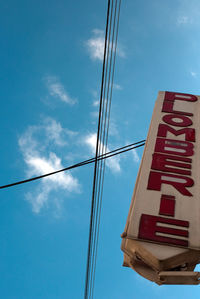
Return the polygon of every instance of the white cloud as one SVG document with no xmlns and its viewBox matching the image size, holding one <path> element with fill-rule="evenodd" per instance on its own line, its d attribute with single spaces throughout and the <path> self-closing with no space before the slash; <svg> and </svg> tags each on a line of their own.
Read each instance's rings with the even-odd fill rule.
<svg viewBox="0 0 200 299">
<path fill-rule="evenodd" d="M 189 23 L 189 17 L 187 16 L 179 16 L 177 19 L 177 24 L 180 25 L 186 24 Z"/>
<path fill-rule="evenodd" d="M 190 73 L 192 77 L 196 78 L 197 77 L 197 73 L 192 71 Z"/>
<path fill-rule="evenodd" d="M 23 135 L 23 138 L 19 138 L 21 147 L 26 147 L 27 150 L 32 152 L 40 150 L 41 151 L 51 144 L 61 147 L 67 145 L 67 141 L 68 139 L 77 135 L 77 132 L 62 127 L 60 123 L 50 117 L 45 117 L 47 118 L 44 118 L 40 125 L 34 126 L 29 126 Z M 42 143 L 41 141 L 39 146 L 38 142 L 39 136 L 41 140 L 42 138 Z"/>
<path fill-rule="evenodd" d="M 116 157 L 109 158 L 106 160 L 106 164 L 110 169 L 113 173 L 121 172 L 120 171 L 121 169 L 119 161 L 120 161 L 120 158 L 118 156 L 114 156 Z M 87 135 L 84 139 L 84 143 L 87 144 L 91 151 L 94 156 L 96 152 L 96 139 L 97 137 L 95 133 Z M 103 152 L 108 152 L 110 151 L 108 147 L 107 146 L 107 151 L 104 144 L 103 146 L 102 144 L 100 145 Z"/>
<path fill-rule="evenodd" d="M 118 84 L 115 84 L 114 82 L 113 87 L 114 89 L 118 90 L 122 90 L 122 86 Z"/>
<path fill-rule="evenodd" d="M 60 157 L 59 157 L 53 152 L 48 153 L 47 149 L 49 145 L 49 141 L 54 142 L 55 145 L 64 145 L 61 135 L 64 130 L 61 125 L 51 118 L 47 118 L 45 124 L 38 126 L 30 126 L 22 136 L 18 140 L 19 147 L 23 155 L 26 166 L 26 172 L 28 177 L 37 176 L 57 170 L 63 168 Z M 78 180 L 69 172 L 65 172 L 57 174 L 41 179 L 34 190 L 26 194 L 26 199 L 30 202 L 32 206 L 33 212 L 39 213 L 43 207 L 48 205 L 51 200 L 51 196 L 52 192 L 64 190 L 70 193 L 73 192 L 80 192 L 80 186 Z M 57 201 L 54 197 L 54 202 L 58 208 L 59 205 Z M 54 129 L 58 128 L 58 132 L 55 133 Z M 52 132 L 50 132 L 50 128 L 52 128 Z"/>
<path fill-rule="evenodd" d="M 96 151 L 96 145 L 97 137 L 95 133 L 91 134 L 90 134 L 85 137 L 85 143 L 91 148 L 93 155 Z"/>
<path fill-rule="evenodd" d="M 133 150 L 131 151 L 133 156 L 133 159 L 135 163 L 138 163 L 140 160 L 139 156 L 136 150 L 135 149 L 131 149 Z"/>
<path fill-rule="evenodd" d="M 73 105 L 77 102 L 77 100 L 71 97 L 67 92 L 64 87 L 58 79 L 57 77 L 53 76 L 47 76 L 46 78 L 45 76 L 46 85 L 48 89 L 50 95 L 61 100 L 62 101 L 68 104 Z"/>
<path fill-rule="evenodd" d="M 54 142 L 55 145 L 59 146 L 63 146 L 67 144 L 66 138 L 68 137 L 72 137 L 77 135 L 77 132 L 62 127 L 61 124 L 52 118 L 49 117 L 44 119 L 44 123 L 42 127 L 45 131 L 47 139 L 50 142 Z"/>
<path fill-rule="evenodd" d="M 39 155 L 35 155 L 31 156 L 31 155 L 25 156 L 25 161 L 29 168 L 29 173 L 33 176 L 38 176 L 46 173 L 50 173 L 63 168 L 63 165 L 61 164 L 61 160 L 56 154 L 51 152 L 48 159 Z M 42 182 L 44 183 L 49 182 L 54 183 L 56 184 L 52 184 L 51 188 L 57 189 L 56 188 L 60 187 L 67 190 L 71 192 L 76 188 L 77 188 L 77 180 L 72 177 L 72 175 L 67 173 L 62 172 L 45 178 L 44 178 Z"/>
<path fill-rule="evenodd" d="M 125 50 L 124 50 L 122 45 L 119 43 L 118 42 L 117 51 L 118 56 L 122 57 L 120 58 L 125 58 L 126 56 Z"/>
<path fill-rule="evenodd" d="M 99 100 L 94 100 L 92 105 L 95 107 L 99 106 Z"/>
<path fill-rule="evenodd" d="M 109 136 L 117 136 L 118 138 L 119 134 L 118 127 L 115 121 L 113 120 L 115 119 L 111 119 L 110 121 L 109 130 Z"/>
<path fill-rule="evenodd" d="M 93 118 L 96 120 L 98 120 L 99 112 L 97 111 L 93 111 L 91 112 L 90 113 L 90 114 L 92 117 Z M 95 121 L 95 123 L 96 123 L 96 122 Z"/>
<path fill-rule="evenodd" d="M 46 134 L 48 139 L 54 142 L 55 142 L 56 145 L 62 146 L 66 144 L 66 142 L 62 136 L 63 134 L 64 136 L 64 130 L 61 125 L 61 124 L 57 122 L 54 119 L 48 118 L 45 121 L 46 125 L 45 128 Z"/>
<path fill-rule="evenodd" d="M 106 163 L 107 163 L 108 166 L 113 173 L 117 173 L 121 171 L 120 160 L 119 156 L 115 156 L 115 157 L 108 158 Z M 109 152 L 109 149 L 108 150 Z"/>
<path fill-rule="evenodd" d="M 196 25 L 200 23 L 200 1 L 198 0 L 189 0 L 191 1 L 185 0 L 180 0 L 179 3 L 178 7 L 176 11 L 177 15 L 176 23 L 180 26 L 189 25 Z"/>
<path fill-rule="evenodd" d="M 92 60 L 98 60 L 102 61 L 103 59 L 104 53 L 105 39 L 103 30 L 95 29 L 92 32 L 92 37 L 86 41 L 86 45 L 90 56 Z M 125 53 L 121 45 L 118 44 L 117 51 L 118 56 L 123 57 L 125 57 Z M 113 45 L 113 49 L 114 51 L 114 47 Z"/>
<path fill-rule="evenodd" d="M 103 31 L 99 30 L 93 30 L 93 37 L 88 40 L 87 40 L 86 44 L 91 58 L 95 60 L 99 60 L 101 61 L 103 60 L 104 50 L 104 40 Z"/>
<path fill-rule="evenodd" d="M 29 192 L 26 194 L 26 198 L 32 205 L 33 212 L 39 213 L 43 207 L 49 203 L 50 195 L 53 191 L 58 190 L 65 190 L 69 192 L 77 192 L 80 188 L 79 184 L 77 179 L 73 177 L 70 173 L 60 173 L 42 179 L 39 186 L 35 192 Z M 49 158 L 46 158 L 39 155 L 37 156 L 25 156 L 25 161 L 28 167 L 29 171 L 28 171 L 31 176 L 38 176 L 47 173 L 55 171 L 59 169 L 63 168 L 60 158 L 57 157 L 55 153 L 50 153 Z M 58 207 L 58 201 L 57 204 Z"/>
</svg>

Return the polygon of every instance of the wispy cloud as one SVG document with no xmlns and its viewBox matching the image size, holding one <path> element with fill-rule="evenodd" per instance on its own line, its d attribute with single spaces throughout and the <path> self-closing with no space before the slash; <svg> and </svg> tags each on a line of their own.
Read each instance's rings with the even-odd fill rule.
<svg viewBox="0 0 200 299">
<path fill-rule="evenodd" d="M 51 192 L 57 190 L 65 190 L 69 192 L 76 192 L 80 189 L 79 186 L 78 180 L 69 173 L 58 173 L 60 174 L 53 175 L 45 178 L 41 180 L 39 187 L 37 188 L 35 192 L 29 192 L 26 194 L 26 198 L 32 205 L 33 212 L 38 213 L 44 206 L 48 204 L 50 197 Z M 37 176 L 57 170 L 63 168 L 60 158 L 54 153 L 50 153 L 48 158 L 40 156 L 40 154 L 36 155 L 28 155 L 24 154 L 25 161 L 28 167 L 28 171 L 29 175 L 33 176 Z"/>
<path fill-rule="evenodd" d="M 179 16 L 177 19 L 177 24 L 180 25 L 186 24 L 190 22 L 190 20 L 188 16 Z"/>
<path fill-rule="evenodd" d="M 92 104 L 94 107 L 100 106 L 99 105 L 99 100 L 94 100 Z"/>
<path fill-rule="evenodd" d="M 200 4 L 199 0 L 190 0 L 192 1 L 184 0 L 180 0 L 179 3 L 177 10 L 176 9 L 177 17 L 176 22 L 178 26 L 195 25 L 200 23 Z"/>
<path fill-rule="evenodd" d="M 48 148 L 49 142 L 54 143 L 54 145 L 61 146 L 65 145 L 65 144 L 61 136 L 64 130 L 65 131 L 59 123 L 52 119 L 47 118 L 44 123 L 38 126 L 30 126 L 25 132 L 18 140 L 19 148 L 23 155 L 24 161 L 26 165 L 26 173 L 28 177 L 37 176 L 63 168 L 60 156 L 53 152 L 48 152 Z M 26 199 L 30 202 L 32 206 L 33 212 L 39 213 L 44 206 L 48 206 L 51 198 L 50 196 L 53 191 L 60 191 L 64 190 L 70 193 L 73 192 L 80 192 L 80 185 L 77 178 L 76 178 L 69 172 L 61 173 L 47 177 L 39 181 L 39 183 L 36 188 L 32 191 L 26 194 Z M 57 208 L 59 206 L 58 201 L 54 196 L 53 200 L 56 204 Z M 71 131 L 67 133 L 71 134 Z"/>
<path fill-rule="evenodd" d="M 92 106 L 94 107 L 98 107 L 99 105 L 99 92 L 98 94 L 97 90 L 92 89 L 90 92 L 90 93 L 92 97 Z"/>
<path fill-rule="evenodd" d="M 121 85 L 117 84 L 114 83 L 113 86 L 114 89 L 118 90 L 122 90 L 123 89 Z"/>
<path fill-rule="evenodd" d="M 117 173 L 121 171 L 120 162 L 120 158 L 116 156 L 117 157 L 114 157 L 107 159 L 106 164 L 110 169 L 113 173 Z M 83 141 L 90 149 L 90 150 L 92 153 L 94 155 L 96 151 L 96 133 L 94 133 L 92 134 L 86 135 Z M 105 149 L 105 145 L 101 144 L 100 146 L 102 147 L 105 152 L 109 152 L 110 151 L 108 147 L 107 146 L 107 150 Z"/>
<path fill-rule="evenodd" d="M 46 76 L 45 79 L 46 85 L 48 89 L 50 96 L 57 98 L 62 101 L 68 104 L 73 105 L 76 103 L 77 103 L 77 99 L 72 98 L 65 89 L 63 85 L 61 83 L 57 77 L 53 76 Z"/>
<path fill-rule="evenodd" d="M 102 61 L 103 60 L 104 48 L 104 40 L 103 31 L 99 30 L 93 30 L 93 36 L 89 39 L 88 39 L 86 43 L 89 53 L 90 57 L 94 60 L 98 60 Z"/>
<path fill-rule="evenodd" d="M 72 137 L 77 135 L 77 132 L 62 127 L 60 123 L 53 119 L 49 117 L 47 118 L 45 118 L 44 121 L 43 128 L 46 134 L 47 140 L 50 141 L 54 142 L 55 144 L 59 146 L 63 146 L 67 144 L 66 137 Z"/>
<path fill-rule="evenodd" d="M 118 127 L 114 118 L 111 118 L 109 126 L 109 136 L 113 136 L 117 137 L 119 136 L 119 132 Z"/>
<path fill-rule="evenodd" d="M 99 112 L 97 111 L 92 111 L 90 114 L 92 117 L 93 118 L 96 120 L 98 120 Z"/>
<path fill-rule="evenodd" d="M 137 163 L 140 161 L 139 155 L 138 154 L 136 150 L 134 149 L 130 152 L 132 152 L 134 162 Z"/>
<path fill-rule="evenodd" d="M 190 73 L 192 77 L 196 78 L 197 77 L 197 73 L 193 71 L 190 72 Z"/>
<path fill-rule="evenodd" d="M 104 47 L 105 39 L 103 30 L 95 29 L 92 31 L 92 37 L 87 40 L 86 42 L 86 46 L 88 50 L 90 56 L 92 60 L 97 60 L 101 61 L 103 60 L 104 52 Z M 118 42 L 117 54 L 121 57 L 126 57 L 125 52 L 120 44 Z"/>
</svg>

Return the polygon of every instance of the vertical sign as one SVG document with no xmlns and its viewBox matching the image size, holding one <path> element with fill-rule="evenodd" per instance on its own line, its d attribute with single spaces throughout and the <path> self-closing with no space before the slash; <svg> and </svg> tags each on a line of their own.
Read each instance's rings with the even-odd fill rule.
<svg viewBox="0 0 200 299">
<path fill-rule="evenodd" d="M 136 183 L 129 213 L 123 237 L 126 239 L 135 240 L 140 244 L 155 257 L 163 260 L 180 254 L 187 253 L 189 249 L 194 250 L 199 254 L 200 246 L 200 96 L 175 92 L 159 92 L 155 106 L 142 160 Z M 125 244 L 121 247 L 126 252 Z M 158 253 L 158 249 L 162 250 L 162 253 Z"/>
</svg>

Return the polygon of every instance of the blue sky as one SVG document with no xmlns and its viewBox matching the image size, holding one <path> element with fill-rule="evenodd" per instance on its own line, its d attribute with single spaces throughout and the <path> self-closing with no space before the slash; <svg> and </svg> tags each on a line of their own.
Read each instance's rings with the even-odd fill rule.
<svg viewBox="0 0 200 299">
<path fill-rule="evenodd" d="M 94 0 L 78 1 L 18 1 L 8 0 L 0 2 L 0 27 L 1 53 L 0 57 L 1 101 L 0 119 L 1 147 L 1 166 L 0 181 L 1 185 L 61 168 L 91 157 L 94 151 L 102 65 L 102 50 L 107 2 Z M 39 181 L 1 191 L 0 245 L 0 286 L 1 298 L 33 299 L 31 298 L 67 298 L 72 299 L 83 298 L 87 248 L 93 171 L 93 166 L 91 165 Z M 127 0 L 122 2 L 119 33 L 119 42 L 113 94 L 109 143 L 109 150 L 146 138 L 151 117 L 158 90 L 165 90 L 199 94 L 200 64 L 199 56 L 200 4 L 198 0 L 164 1 Z M 133 152 L 122 155 L 107 162 L 104 191 L 95 287 L 95 298 L 119 299 L 124 298 L 197 298 L 198 286 L 159 286 L 147 281 L 131 270 L 122 267 L 123 255 L 120 249 L 120 236 L 124 228 L 143 148 Z"/>
</svg>

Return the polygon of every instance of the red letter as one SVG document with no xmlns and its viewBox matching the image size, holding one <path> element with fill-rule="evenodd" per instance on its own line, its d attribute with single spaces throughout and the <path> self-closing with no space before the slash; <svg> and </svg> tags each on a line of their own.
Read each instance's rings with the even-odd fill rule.
<svg viewBox="0 0 200 299">
<path fill-rule="evenodd" d="M 174 102 L 175 100 L 179 100 L 193 102 L 197 101 L 198 99 L 195 95 L 187 94 L 183 93 L 171 92 L 166 91 L 165 94 L 165 100 Z"/>
<path fill-rule="evenodd" d="M 175 196 L 167 195 L 162 195 L 161 198 L 159 214 L 162 215 L 174 217 L 175 213 Z"/>
<path fill-rule="evenodd" d="M 152 190 L 161 191 L 161 188 L 162 184 L 167 184 L 173 186 L 177 191 L 186 196 L 194 196 L 185 188 L 187 187 L 191 187 L 194 185 L 194 181 L 191 178 L 183 176 L 178 175 L 174 175 L 166 173 L 156 172 L 154 171 L 150 171 L 147 188 L 148 190 Z"/>
<path fill-rule="evenodd" d="M 188 228 L 189 226 L 189 222 L 175 219 L 164 218 L 162 217 L 143 214 L 142 213 L 140 220 L 139 231 L 138 238 L 146 240 L 153 241 L 161 243 L 166 243 L 176 245 L 184 246 L 188 247 L 188 241 L 183 239 L 179 239 L 166 236 L 167 237 L 161 235 L 165 234 L 188 238 L 189 232 L 188 234 L 188 230 L 171 228 L 170 229 L 170 225 L 174 225 L 183 228 Z M 168 224 L 169 226 L 159 226 L 156 224 L 161 223 Z"/>
<path fill-rule="evenodd" d="M 165 124 L 160 124 L 158 128 L 158 132 L 157 136 L 162 137 L 167 137 L 167 132 L 169 132 L 174 135 L 177 136 L 184 134 L 185 134 L 185 141 L 195 142 L 195 129 L 193 128 L 185 128 L 177 130 Z"/>
<path fill-rule="evenodd" d="M 165 98 L 163 104 L 162 112 L 174 113 L 184 115 L 193 116 L 193 113 L 186 112 L 180 111 L 174 111 L 173 108 L 175 101 L 175 100 L 179 100 L 193 102 L 197 101 L 197 97 L 193 95 L 187 94 L 177 93 L 169 92 L 165 92 Z"/>
<path fill-rule="evenodd" d="M 184 127 L 185 127 L 189 126 L 193 124 L 192 120 L 186 116 L 173 114 L 170 114 L 166 115 L 162 118 L 164 122 L 173 126 Z"/>
<path fill-rule="evenodd" d="M 187 164 L 192 162 L 192 159 L 183 157 L 167 155 L 166 154 L 154 153 L 153 156 L 151 168 L 152 169 L 167 172 L 178 173 L 184 175 L 191 175 L 191 171 L 189 170 L 181 169 L 179 168 L 184 168 L 191 169 L 191 164 Z M 188 162 L 186 163 L 180 163 L 182 162 Z M 174 166 L 172 167 L 167 167 L 169 166 Z"/>
<path fill-rule="evenodd" d="M 183 156 L 192 156 L 194 155 L 194 151 L 193 150 L 194 146 L 192 143 L 185 141 L 169 139 L 156 138 L 155 152 L 158 152 L 165 153 Z"/>
</svg>

